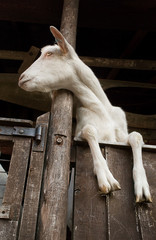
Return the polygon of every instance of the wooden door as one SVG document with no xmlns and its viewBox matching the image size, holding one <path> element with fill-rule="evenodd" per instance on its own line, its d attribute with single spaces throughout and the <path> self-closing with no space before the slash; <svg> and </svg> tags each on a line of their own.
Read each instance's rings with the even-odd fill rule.
<svg viewBox="0 0 156 240">
<path fill-rule="evenodd" d="M 40 125 L 42 129 L 42 138 L 40 142 L 37 142 L 30 137 L 12 136 L 0 136 L 0 148 L 3 153 L 7 153 L 11 156 L 9 169 L 6 184 L 3 198 L 1 202 L 0 211 L 0 240 L 10 240 L 19 239 L 23 240 L 26 239 L 33 240 L 35 239 L 37 219 L 38 215 L 39 202 L 43 170 L 47 136 L 47 131 L 49 119 L 49 113 L 41 116 L 37 119 L 36 126 Z M 18 122 L 18 125 L 24 124 L 22 120 Z M 14 124 L 18 121 L 16 120 L 9 124 Z M 4 126 L 6 123 L 4 120 Z M 5 171 L 5 177 L 7 174 Z"/>
</svg>

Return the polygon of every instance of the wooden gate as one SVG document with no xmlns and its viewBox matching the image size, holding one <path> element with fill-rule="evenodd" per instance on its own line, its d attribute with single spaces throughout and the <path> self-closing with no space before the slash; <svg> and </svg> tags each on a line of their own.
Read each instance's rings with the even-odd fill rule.
<svg viewBox="0 0 156 240">
<path fill-rule="evenodd" d="M 67 175 L 58 164 L 67 165 L 62 161 L 62 155 L 59 160 L 54 153 L 50 151 L 51 141 L 50 137 L 54 136 L 56 147 L 60 153 L 65 142 L 61 135 L 55 135 L 49 123 L 49 112 L 38 118 L 35 127 L 30 121 L 7 119 L 1 119 L 0 124 L 0 147 L 1 157 L 0 161 L 1 165 L 0 174 L 0 198 L 2 199 L 0 209 L 0 240 L 23 240 L 48 239 L 59 240 L 66 239 L 81 240 L 134 239 L 154 240 L 156 235 L 156 176 L 155 172 L 156 166 L 156 147 L 146 145 L 143 150 L 143 158 L 152 194 L 153 203 L 149 203 L 135 204 L 132 174 L 133 159 L 131 150 L 128 146 L 101 144 L 101 149 L 114 176 L 119 180 L 122 189 L 107 196 L 102 196 L 99 192 L 96 179 L 93 173 L 93 166 L 91 154 L 88 145 L 83 142 L 73 142 L 71 164 L 75 171 L 75 182 L 72 191 L 69 196 L 73 197 L 74 205 L 69 199 L 70 207 L 72 216 L 72 232 L 66 238 L 67 221 L 66 223 L 67 206 L 66 202 L 67 192 L 64 187 L 64 182 L 60 181 L 62 174 Z M 65 221 L 59 221 L 60 215 Z M 58 225 L 56 230 L 55 226 L 56 221 Z M 9 171 L 7 167 L 9 161 Z M 63 170 L 68 172 L 68 168 Z M 52 174 L 50 179 L 48 174 Z M 49 231 L 46 231 L 48 225 Z M 49 136 L 47 139 L 47 131 Z M 59 199 L 61 195 L 63 199 Z"/>
<path fill-rule="evenodd" d="M 154 240 L 156 235 L 156 176 L 155 172 L 156 166 L 156 149 L 144 148 L 143 153 L 143 158 L 151 190 L 153 201 L 151 204 L 145 203 L 139 204 L 135 204 L 132 174 L 132 168 L 133 162 L 131 149 L 129 147 L 113 145 L 100 145 L 105 156 L 109 166 L 114 176 L 121 183 L 121 191 L 114 192 L 107 196 L 101 196 L 98 190 L 97 182 L 93 172 L 92 158 L 88 147 L 83 145 L 84 146 L 76 146 L 76 165 L 75 188 L 74 216 L 73 237 L 74 240 L 82 239 L 97 240 L 108 239 L 112 240 L 131 239 L 140 239 Z"/>
<path fill-rule="evenodd" d="M 1 199 L 0 214 L 0 240 L 27 239 L 35 239 L 36 226 L 38 213 L 39 203 L 43 170 L 47 136 L 47 131 L 49 114 L 44 115 L 39 117 L 36 123 L 36 128 L 33 128 L 31 121 L 8 119 L 0 119 L 0 148 L 1 156 L 0 161 L 1 165 L 0 174 L 0 195 Z M 32 142 L 32 136 L 34 139 Z"/>
</svg>

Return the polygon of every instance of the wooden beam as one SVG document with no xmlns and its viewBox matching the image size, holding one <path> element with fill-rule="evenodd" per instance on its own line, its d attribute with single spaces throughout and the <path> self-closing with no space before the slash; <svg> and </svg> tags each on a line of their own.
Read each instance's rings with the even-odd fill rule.
<svg viewBox="0 0 156 240">
<path fill-rule="evenodd" d="M 24 60 L 24 59 L 27 54 L 27 52 L 21 51 L 16 51 L 4 50 L 0 50 L 0 59 L 11 60 Z"/>
<path fill-rule="evenodd" d="M 116 68 L 130 69 L 141 70 L 156 70 L 156 61 L 148 60 L 138 60 L 124 59 L 120 59 L 102 58 L 90 57 L 84 56 L 80 56 L 81 60 L 86 64 L 91 67 L 97 67 Z M 39 53 L 40 51 L 40 49 L 35 47 L 30 47 L 32 48 L 28 51 L 30 52 L 15 51 L 5 50 L 0 50 L 0 59 L 11 60 L 23 60 L 29 56 L 33 58 L 30 59 L 32 59 L 30 64 L 33 62 Z"/>
<path fill-rule="evenodd" d="M 131 127 L 139 128 L 152 129 L 156 129 L 156 115 L 142 115 L 138 114 L 130 113 L 127 112 L 126 115 L 128 123 L 128 126 Z"/>
<path fill-rule="evenodd" d="M 111 88 L 121 87 L 125 87 L 127 88 L 129 87 L 134 88 L 132 87 L 137 88 L 141 88 L 152 89 L 156 89 L 156 84 L 145 83 L 137 82 L 126 81 L 114 80 L 103 79 L 99 79 L 100 82 L 103 89 L 104 90 Z"/>
<path fill-rule="evenodd" d="M 80 57 L 82 61 L 84 61 L 88 66 L 93 67 L 97 67 L 114 68 L 132 69 L 139 70 L 156 70 L 156 61 L 146 60 L 137 60 L 123 59 L 119 59 L 103 58 L 87 57 L 84 56 Z"/>
<path fill-rule="evenodd" d="M 72 94 L 69 92 L 64 90 L 60 91 L 54 93 L 54 101 L 52 102 L 51 115 L 50 125 L 49 130 L 47 159 L 48 159 L 45 170 L 45 175 L 43 183 L 43 187 L 40 212 L 39 224 L 37 234 L 37 239 L 40 240 L 46 239 L 61 240 L 66 240 L 67 200 L 69 175 L 70 155 L 71 142 L 72 126 L 72 107 L 73 103 Z M 79 0 L 64 0 L 64 4 L 62 17 L 61 30 L 62 33 L 73 47 L 75 47 L 76 37 L 78 10 Z"/>
</svg>

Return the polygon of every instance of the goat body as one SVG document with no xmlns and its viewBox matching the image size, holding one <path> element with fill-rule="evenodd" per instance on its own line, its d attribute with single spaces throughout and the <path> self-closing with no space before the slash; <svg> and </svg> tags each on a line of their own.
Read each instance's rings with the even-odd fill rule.
<svg viewBox="0 0 156 240">
<path fill-rule="evenodd" d="M 103 90 L 98 80 L 90 68 L 82 62 L 72 47 L 55 27 L 50 27 L 51 32 L 55 38 L 58 45 L 48 46 L 44 47 L 41 51 L 41 56 L 20 76 L 19 83 L 20 87 L 27 91 L 32 91 L 51 92 L 52 90 L 65 89 L 71 90 L 83 105 L 77 109 L 77 124 L 76 128 L 75 139 L 83 139 L 87 141 L 90 147 L 93 159 L 94 172 L 97 177 L 99 187 L 102 193 L 106 194 L 112 191 L 120 189 L 120 186 L 118 182 L 113 176 L 109 169 L 107 164 L 101 152 L 99 145 L 99 141 L 116 142 L 122 142 L 130 145 L 132 148 L 134 162 L 133 167 L 133 172 L 134 186 L 136 198 L 136 202 L 147 201 L 152 202 L 148 183 L 142 160 L 142 149 L 143 141 L 142 137 L 139 133 L 135 132 L 128 134 L 125 114 L 121 108 L 113 106 L 111 104 Z"/>
</svg>

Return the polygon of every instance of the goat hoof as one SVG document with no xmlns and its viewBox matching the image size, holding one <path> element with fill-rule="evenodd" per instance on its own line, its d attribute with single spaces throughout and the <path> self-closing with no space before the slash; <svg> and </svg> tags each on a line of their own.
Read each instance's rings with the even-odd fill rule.
<svg viewBox="0 0 156 240">
<path fill-rule="evenodd" d="M 115 184 L 117 183 L 114 184 L 111 186 L 110 187 L 102 185 L 104 186 L 100 187 L 100 194 L 103 195 L 109 194 L 110 192 L 114 191 L 121 190 L 120 184 L 119 183 Z"/>
<path fill-rule="evenodd" d="M 105 186 L 101 186 L 103 187 L 100 187 L 100 194 L 102 195 L 106 195 L 110 192 L 110 188 Z"/>
<path fill-rule="evenodd" d="M 140 196 L 136 196 L 136 203 L 140 203 L 144 202 L 148 203 L 152 203 L 152 199 L 151 196 L 145 197 L 147 198 Z"/>
<path fill-rule="evenodd" d="M 114 184 L 112 190 L 113 188 L 113 191 L 121 190 L 121 187 L 119 183 L 118 184 Z"/>
</svg>

